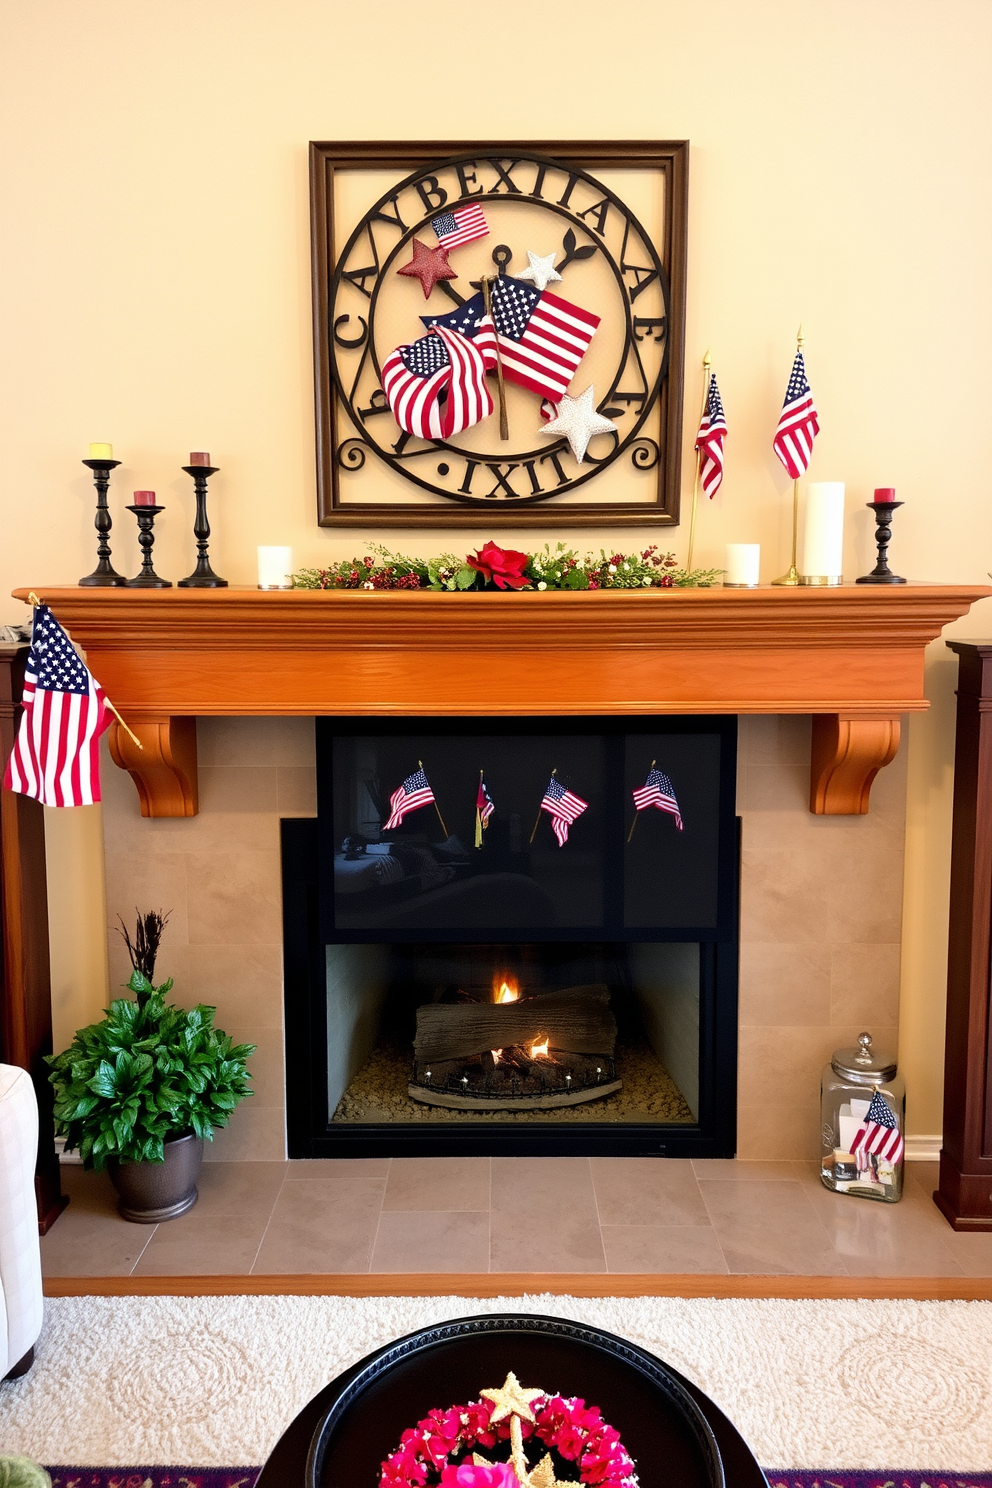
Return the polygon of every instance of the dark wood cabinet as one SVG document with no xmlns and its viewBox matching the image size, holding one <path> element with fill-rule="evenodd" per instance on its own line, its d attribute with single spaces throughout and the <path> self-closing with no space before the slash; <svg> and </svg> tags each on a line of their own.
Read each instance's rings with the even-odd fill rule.
<svg viewBox="0 0 992 1488">
<path fill-rule="evenodd" d="M 954 1229 L 964 1231 L 992 1231 L 992 1059 L 990 1011 L 990 948 L 992 944 L 992 642 L 949 642 L 959 657 L 949 932 L 943 1131 L 937 1204 Z"/>
<path fill-rule="evenodd" d="M 40 1126 L 36 1178 L 40 1230 L 43 1235 L 69 1202 L 62 1192 L 52 1116 L 52 1090 L 43 1056 L 52 1052 L 51 990 L 50 984 L 44 810 L 39 802 L 0 788 L 0 1060 L 23 1067 L 31 1074 L 39 1100 Z M 27 645 L 0 645 L 0 763 L 5 764 L 13 744 L 19 717 Z"/>
</svg>

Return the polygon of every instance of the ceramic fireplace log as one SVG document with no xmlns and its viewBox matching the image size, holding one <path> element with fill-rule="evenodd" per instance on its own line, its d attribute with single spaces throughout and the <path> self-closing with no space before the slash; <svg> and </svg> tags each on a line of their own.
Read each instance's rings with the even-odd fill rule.
<svg viewBox="0 0 992 1488">
<path fill-rule="evenodd" d="M 610 1006 L 609 991 L 605 985 L 594 984 L 542 994 L 538 997 L 501 1004 L 424 1004 L 418 1009 L 414 1052 L 418 1063 L 466 1059 L 496 1048 L 509 1048 L 547 1039 L 550 1048 L 577 1054 L 613 1054 L 618 1029 Z"/>
</svg>

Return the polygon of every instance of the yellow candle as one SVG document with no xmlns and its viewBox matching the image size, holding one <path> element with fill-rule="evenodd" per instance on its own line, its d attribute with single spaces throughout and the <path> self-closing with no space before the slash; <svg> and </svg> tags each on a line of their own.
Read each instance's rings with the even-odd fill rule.
<svg viewBox="0 0 992 1488">
<path fill-rule="evenodd" d="M 109 443 L 90 443 L 89 448 L 89 459 L 113 459 L 113 446 Z"/>
</svg>

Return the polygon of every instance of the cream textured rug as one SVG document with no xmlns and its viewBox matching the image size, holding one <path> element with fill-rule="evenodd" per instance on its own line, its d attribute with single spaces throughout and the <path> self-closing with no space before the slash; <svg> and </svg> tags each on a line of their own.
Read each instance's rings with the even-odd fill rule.
<svg viewBox="0 0 992 1488">
<path fill-rule="evenodd" d="M 286 1424 L 313 1395 L 345 1367 L 392 1339 L 440 1320 L 484 1312 L 536 1312 L 568 1317 L 614 1332 L 650 1350 L 699 1385 L 733 1420 L 764 1467 L 982 1472 L 992 1468 L 992 1302 L 590 1299 L 542 1295 L 508 1299 L 279 1297 L 49 1299 L 35 1367 L 23 1381 L 0 1385 L 0 1453 L 24 1453 L 42 1462 L 107 1467 L 141 1464 L 261 1465 Z"/>
</svg>

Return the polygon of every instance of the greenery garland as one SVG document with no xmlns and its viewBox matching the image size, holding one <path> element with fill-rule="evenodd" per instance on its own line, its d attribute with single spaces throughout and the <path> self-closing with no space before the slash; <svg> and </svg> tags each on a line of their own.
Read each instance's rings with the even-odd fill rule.
<svg viewBox="0 0 992 1488">
<path fill-rule="evenodd" d="M 536 554 L 502 549 L 490 541 L 480 550 L 463 558 L 447 552 L 427 559 L 393 552 L 377 544 L 368 544 L 371 556 L 343 560 L 333 566 L 304 568 L 292 575 L 294 588 L 314 590 L 338 589 L 460 591 L 489 589 L 578 590 L 710 587 L 719 582 L 723 569 L 681 569 L 673 553 L 660 554 L 655 544 L 638 553 L 580 553 L 559 542 L 553 550 L 548 544 Z"/>
</svg>

